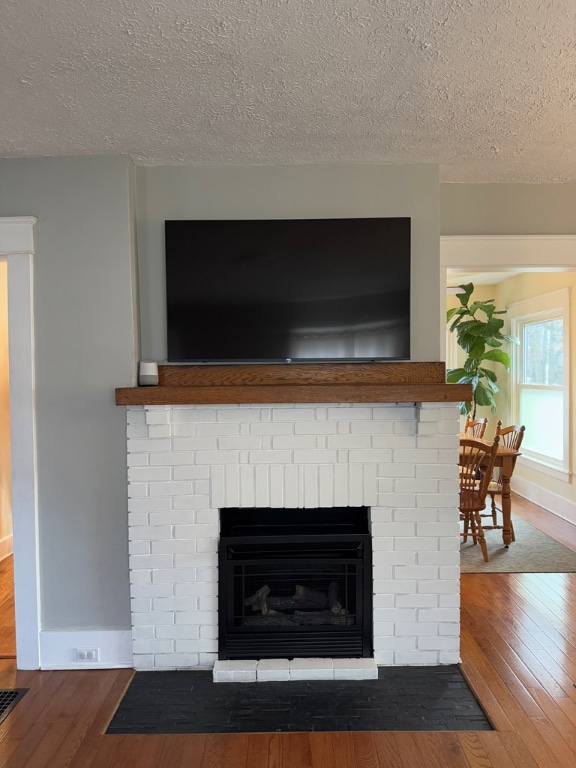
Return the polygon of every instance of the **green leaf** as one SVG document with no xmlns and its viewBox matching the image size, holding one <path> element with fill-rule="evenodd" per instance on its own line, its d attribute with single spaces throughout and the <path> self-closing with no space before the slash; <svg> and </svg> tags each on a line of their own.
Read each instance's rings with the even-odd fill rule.
<svg viewBox="0 0 576 768">
<path fill-rule="evenodd" d="M 463 401 L 465 402 L 461 402 L 459 406 L 459 410 L 461 415 L 466 415 L 470 413 L 472 409 L 472 402 L 470 401 Z"/>
<path fill-rule="evenodd" d="M 511 343 L 518 344 L 520 344 L 520 339 L 516 336 L 510 335 L 506 335 L 502 334 L 502 339 Z"/>
<path fill-rule="evenodd" d="M 497 378 L 497 376 L 495 372 L 489 369 L 483 367 L 479 369 L 485 377 L 491 380 L 492 382 L 496 382 Z"/>
<path fill-rule="evenodd" d="M 478 405 L 483 406 L 490 406 L 495 408 L 496 404 L 491 391 L 480 382 L 479 382 L 477 387 L 475 391 L 475 399 Z"/>
<path fill-rule="evenodd" d="M 461 316 L 465 314 L 467 314 L 467 312 L 466 308 L 462 307 L 455 307 L 448 310 L 447 311 L 447 323 L 451 318 L 452 316 L 456 315 Z"/>
<path fill-rule="evenodd" d="M 464 327 L 460 326 L 457 332 L 457 340 L 459 345 L 466 353 L 470 354 L 473 347 L 477 346 L 479 340 L 484 348 L 484 341 L 481 335 L 471 332 L 470 329 L 474 330 L 474 326 L 471 326 L 468 322 Z"/>
<path fill-rule="evenodd" d="M 486 301 L 477 301 L 470 305 L 470 312 L 474 315 L 476 311 L 480 310 L 485 313 L 489 320 L 491 318 L 496 308 L 493 305 L 494 300 L 492 299 Z"/>
<path fill-rule="evenodd" d="M 492 317 L 485 325 L 487 334 L 487 336 L 496 336 L 498 339 L 501 335 L 500 331 L 504 325 L 504 320 L 497 318 Z"/>
<path fill-rule="evenodd" d="M 448 383 L 470 383 L 475 376 L 471 374 L 463 368 L 458 368 L 456 369 L 451 369 L 447 371 L 446 379 Z"/>
<path fill-rule="evenodd" d="M 454 330 L 458 327 L 461 322 L 461 318 L 467 314 L 466 310 L 463 308 L 458 308 L 454 311 L 452 316 L 455 316 L 455 319 L 450 327 L 450 332 L 454 332 Z M 450 313 L 453 310 L 449 310 Z"/>
<path fill-rule="evenodd" d="M 476 369 L 479 363 L 483 358 L 486 348 L 483 339 L 477 339 L 472 342 L 467 350 L 467 357 L 462 366 L 468 371 Z"/>
<path fill-rule="evenodd" d="M 468 357 L 464 363 L 463 367 L 469 374 L 477 375 L 478 359 Z"/>
<path fill-rule="evenodd" d="M 482 321 L 474 319 L 460 324 L 459 328 L 459 332 L 462 333 L 463 332 L 475 336 L 479 336 L 486 326 L 486 323 Z"/>
<path fill-rule="evenodd" d="M 469 334 L 486 339 L 490 339 L 494 338 L 499 339 L 501 338 L 500 328 L 501 329 L 504 321 L 494 318 L 488 321 L 475 320 L 460 324 L 458 329 L 462 329 Z"/>
<path fill-rule="evenodd" d="M 455 294 L 460 302 L 462 306 L 467 306 L 470 297 L 474 289 L 473 283 L 464 284 L 457 287 L 462 288 L 462 293 Z"/>
<path fill-rule="evenodd" d="M 508 369 L 510 366 L 510 358 L 509 354 L 501 350 L 497 349 L 493 349 L 486 352 L 483 357 L 483 360 L 489 360 L 500 363 Z"/>
<path fill-rule="evenodd" d="M 461 320 L 458 325 L 457 332 L 459 334 L 466 333 L 468 330 L 468 328 L 473 326 L 480 322 L 473 318 L 469 320 Z"/>
<path fill-rule="evenodd" d="M 499 388 L 495 382 L 491 379 L 489 377 L 483 376 L 485 380 L 489 390 L 494 394 L 498 393 L 499 392 Z M 479 369 L 483 372 L 485 370 L 483 369 Z"/>
<path fill-rule="evenodd" d="M 469 310 L 472 315 L 482 306 L 482 302 L 476 301 L 477 302 L 473 302 L 469 307 Z"/>
</svg>

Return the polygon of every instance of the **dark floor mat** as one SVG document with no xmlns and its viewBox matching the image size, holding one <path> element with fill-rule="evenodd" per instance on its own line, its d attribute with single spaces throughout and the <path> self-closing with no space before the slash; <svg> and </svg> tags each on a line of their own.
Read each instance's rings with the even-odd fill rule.
<svg viewBox="0 0 576 768">
<path fill-rule="evenodd" d="M 0 723 L 5 719 L 28 690 L 29 689 L 0 689 Z"/>
<path fill-rule="evenodd" d="M 141 734 L 344 731 L 401 731 L 493 730 L 491 725 L 456 665 L 433 667 L 380 667 L 378 680 L 348 681 L 306 681 L 239 683 L 214 683 L 210 671 L 137 672 L 128 688 L 108 729 L 109 734 Z"/>
</svg>

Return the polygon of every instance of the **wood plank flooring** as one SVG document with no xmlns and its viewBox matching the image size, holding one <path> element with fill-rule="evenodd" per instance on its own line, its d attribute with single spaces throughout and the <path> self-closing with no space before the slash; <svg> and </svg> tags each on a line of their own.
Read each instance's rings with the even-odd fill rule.
<svg viewBox="0 0 576 768">
<path fill-rule="evenodd" d="M 490 732 L 389 732 L 156 736 L 106 736 L 102 734 L 132 675 L 131 670 L 17 672 L 11 660 L 0 660 L 0 688 L 29 687 L 29 692 L 0 726 L 0 767 L 8 768 L 575 768 L 576 756 L 576 574 L 466 574 L 462 576 L 462 668 L 497 730 Z M 576 527 L 564 522 L 521 499 L 514 498 L 514 511 L 576 551 Z"/>
</svg>

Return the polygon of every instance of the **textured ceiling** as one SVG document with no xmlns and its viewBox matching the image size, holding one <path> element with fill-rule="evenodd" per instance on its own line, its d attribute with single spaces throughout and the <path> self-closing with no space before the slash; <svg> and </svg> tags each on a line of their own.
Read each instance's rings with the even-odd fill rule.
<svg viewBox="0 0 576 768">
<path fill-rule="evenodd" d="M 576 0 L 164 0 L 2 0 L 0 7 L 0 157 L 128 153 L 140 165 L 383 163 L 439 163 L 443 182 L 576 182 Z"/>
</svg>

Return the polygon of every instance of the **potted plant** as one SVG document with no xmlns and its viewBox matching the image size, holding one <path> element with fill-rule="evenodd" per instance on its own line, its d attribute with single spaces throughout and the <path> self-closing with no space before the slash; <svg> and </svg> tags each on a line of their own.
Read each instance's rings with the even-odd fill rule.
<svg viewBox="0 0 576 768">
<path fill-rule="evenodd" d="M 465 415 L 471 413 L 472 418 L 476 418 L 477 406 L 490 406 L 493 414 L 497 412 L 494 396 L 498 391 L 496 372 L 484 366 L 486 362 L 502 364 L 508 370 L 510 366 L 510 355 L 502 349 L 504 342 L 519 343 L 519 338 L 501 333 L 505 321 L 498 316 L 506 314 L 506 310 L 496 310 L 493 299 L 470 302 L 474 287 L 473 282 L 459 286 L 461 292 L 456 294 L 461 306 L 447 310 L 447 322 L 450 323 L 449 330 L 457 335 L 457 343 L 467 356 L 462 367 L 447 370 L 447 379 L 448 383 L 470 383 L 472 387 L 472 400 L 460 403 L 460 412 Z"/>
</svg>

